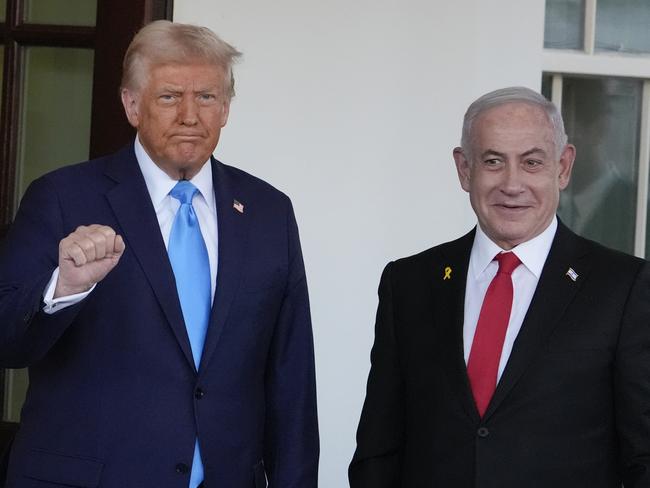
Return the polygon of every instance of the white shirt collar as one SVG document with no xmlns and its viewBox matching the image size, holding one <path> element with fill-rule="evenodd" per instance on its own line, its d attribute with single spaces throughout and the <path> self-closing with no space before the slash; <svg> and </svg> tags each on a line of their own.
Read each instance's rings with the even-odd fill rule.
<svg viewBox="0 0 650 488">
<path fill-rule="evenodd" d="M 516 246 L 512 250 L 528 270 L 539 280 L 542 270 L 551 247 L 558 225 L 556 216 L 554 216 L 550 224 L 542 233 L 530 240 Z M 499 252 L 505 252 L 484 233 L 479 224 L 476 229 L 476 233 L 471 253 L 472 257 L 470 268 L 470 274 L 475 279 L 486 270 L 488 266 Z"/>
<path fill-rule="evenodd" d="M 134 145 L 135 155 L 142 173 L 155 210 L 157 211 L 164 200 L 178 181 L 173 179 L 158 166 L 153 161 L 147 153 L 136 135 Z M 205 200 L 210 210 L 214 212 L 216 208 L 215 196 L 213 191 L 212 166 L 209 159 L 202 167 L 200 171 L 190 180 L 197 188 Z"/>
</svg>

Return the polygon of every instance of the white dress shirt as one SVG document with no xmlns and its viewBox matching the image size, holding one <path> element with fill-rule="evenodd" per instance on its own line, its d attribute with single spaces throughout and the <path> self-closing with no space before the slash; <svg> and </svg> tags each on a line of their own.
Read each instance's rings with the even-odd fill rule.
<svg viewBox="0 0 650 488">
<path fill-rule="evenodd" d="M 497 374 L 497 381 L 500 379 L 511 353 L 513 345 L 520 330 L 540 277 L 557 229 L 557 219 L 555 216 L 550 225 L 538 236 L 511 249 L 522 263 L 512 272 L 513 290 L 513 302 Z M 486 235 L 478 224 L 470 257 L 465 295 L 463 336 L 464 348 L 464 359 L 467 364 L 483 300 L 488 287 L 498 269 L 498 263 L 493 259 L 499 252 L 505 252 Z"/>
<path fill-rule="evenodd" d="M 134 147 L 138 164 L 143 175 L 154 208 L 165 245 L 167 249 L 173 221 L 181 202 L 172 197 L 168 194 L 178 181 L 173 179 L 154 163 L 146 152 L 136 135 Z M 218 257 L 218 233 L 216 204 L 212 176 L 212 167 L 208 159 L 201 169 L 190 181 L 198 188 L 199 192 L 194 198 L 192 202 L 206 246 L 209 260 L 211 281 L 211 296 L 213 301 L 215 295 Z M 59 271 L 58 266 L 54 272 L 44 294 L 45 312 L 52 313 L 77 303 L 82 300 L 94 290 L 94 286 L 86 292 L 65 297 L 53 298 Z"/>
</svg>

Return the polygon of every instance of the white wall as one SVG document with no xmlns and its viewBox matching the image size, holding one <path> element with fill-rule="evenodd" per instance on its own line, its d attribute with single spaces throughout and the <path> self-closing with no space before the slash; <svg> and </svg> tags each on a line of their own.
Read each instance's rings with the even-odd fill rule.
<svg viewBox="0 0 650 488">
<path fill-rule="evenodd" d="M 230 119 L 216 153 L 217 157 L 265 179 L 292 197 L 299 223 L 310 288 L 316 349 L 321 445 L 321 488 L 347 487 L 346 469 L 354 449 L 354 436 L 365 391 L 376 304 L 376 289 L 382 268 L 389 260 L 416 252 L 465 233 L 474 223 L 473 214 L 456 178 L 450 151 L 459 141 L 462 116 L 468 104 L 484 92 L 510 84 L 540 88 L 544 0 L 218 0 L 175 0 L 174 20 L 206 25 L 244 52 L 243 62 L 236 68 L 237 96 L 232 105 Z"/>
</svg>

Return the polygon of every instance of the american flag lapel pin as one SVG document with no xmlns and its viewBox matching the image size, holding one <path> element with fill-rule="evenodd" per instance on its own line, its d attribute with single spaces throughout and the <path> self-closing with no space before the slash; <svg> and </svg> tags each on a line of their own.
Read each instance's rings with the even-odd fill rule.
<svg viewBox="0 0 650 488">
<path fill-rule="evenodd" d="M 579 276 L 575 271 L 573 268 L 569 267 L 566 273 L 566 277 L 567 275 L 571 280 L 575 282 Z"/>
<path fill-rule="evenodd" d="M 233 208 L 240 213 L 244 214 L 244 205 L 240 202 L 238 200 L 234 199 L 233 202 Z"/>
</svg>

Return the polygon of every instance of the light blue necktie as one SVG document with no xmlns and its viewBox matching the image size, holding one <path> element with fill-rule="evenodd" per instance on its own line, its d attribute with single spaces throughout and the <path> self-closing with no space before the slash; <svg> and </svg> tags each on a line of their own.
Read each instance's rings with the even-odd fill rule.
<svg viewBox="0 0 650 488">
<path fill-rule="evenodd" d="M 192 204 L 193 197 L 198 193 L 198 189 L 190 181 L 180 180 L 169 194 L 181 203 L 173 222 L 168 247 L 168 254 L 175 277 L 177 290 L 196 368 L 198 371 L 208 325 L 211 305 L 211 283 L 208 253 L 201 232 L 198 220 Z M 197 437 L 195 444 L 189 487 L 196 488 L 204 479 L 203 467 Z"/>
</svg>

